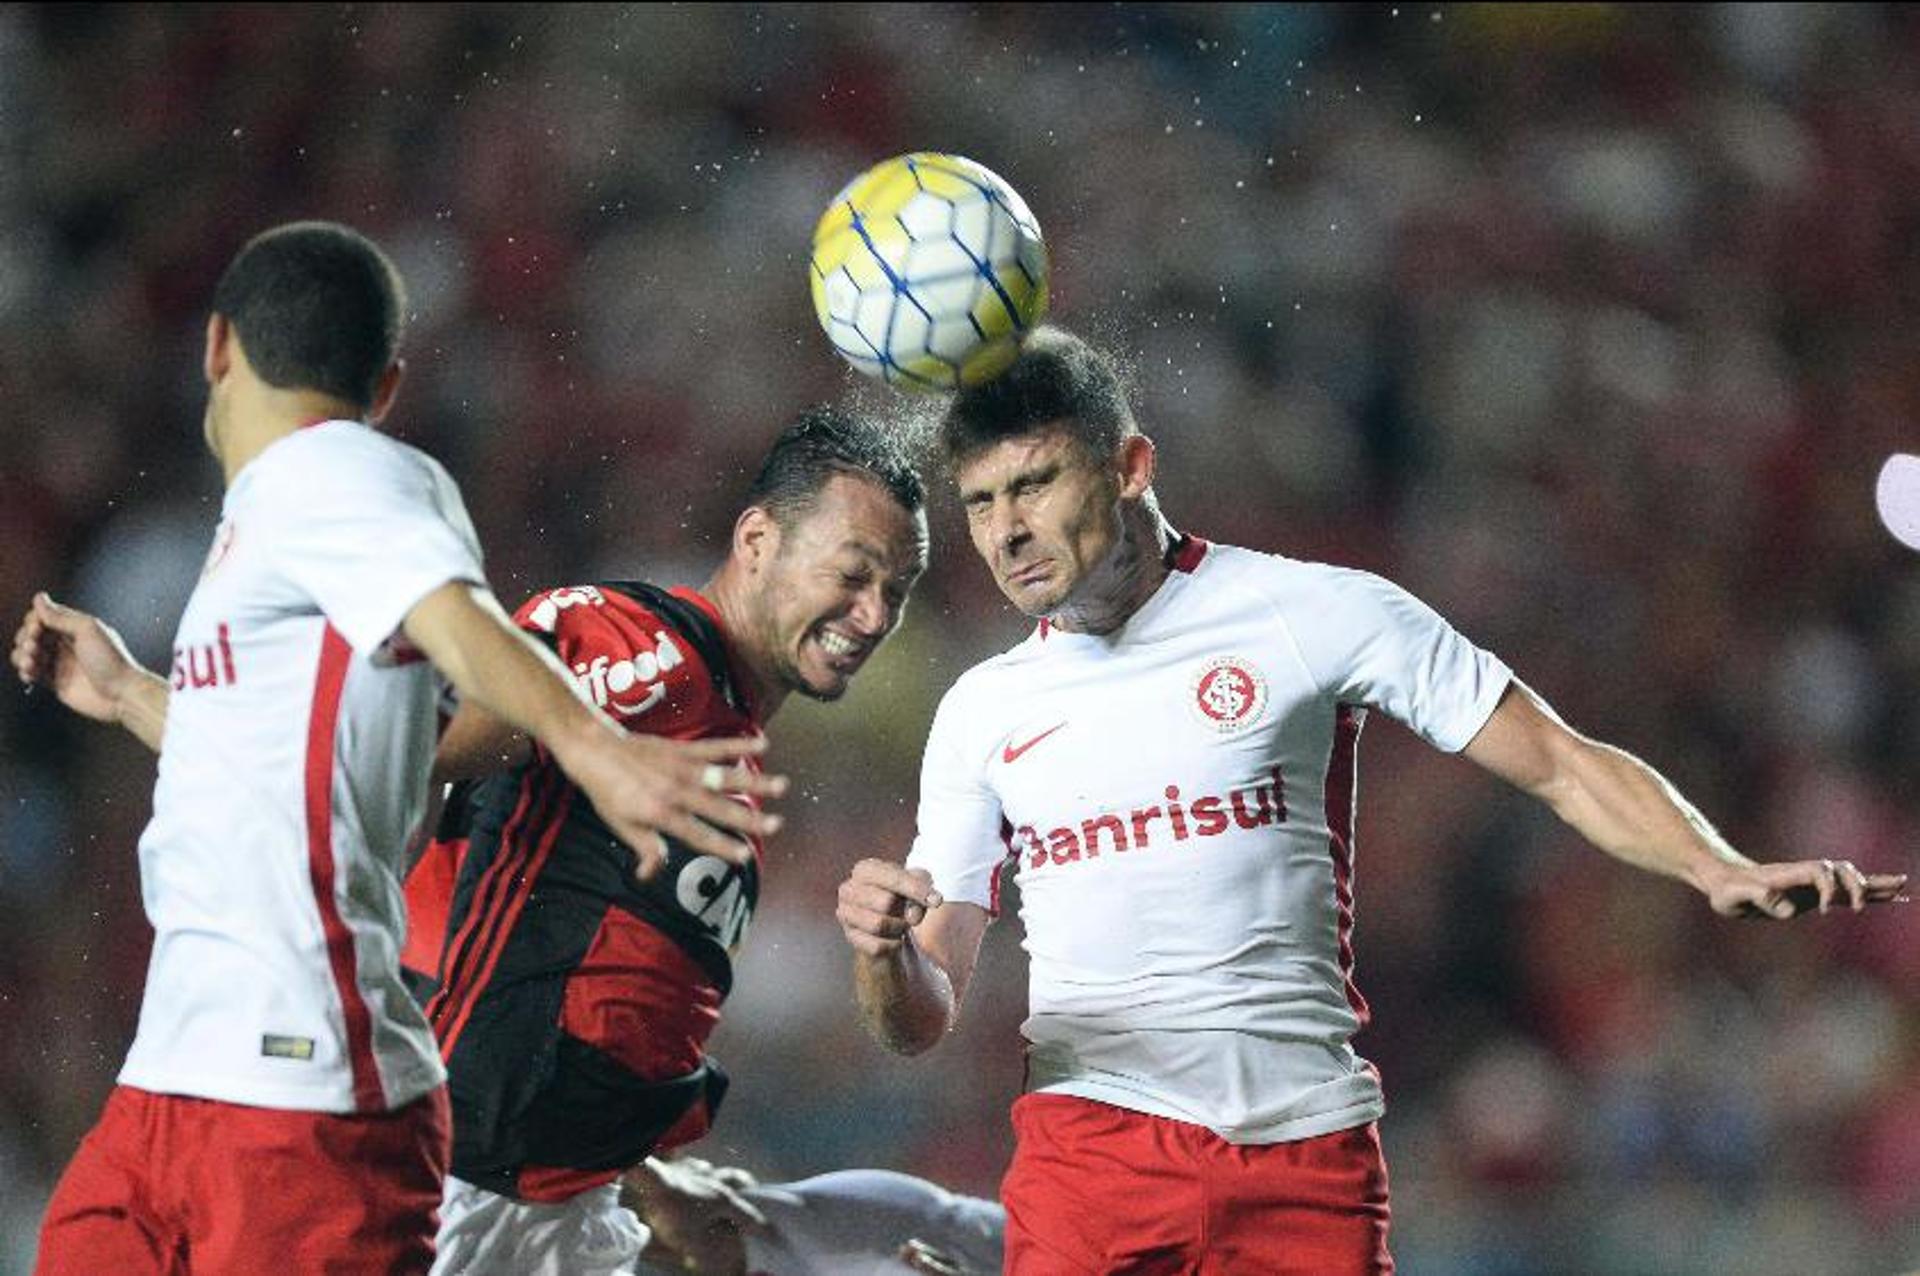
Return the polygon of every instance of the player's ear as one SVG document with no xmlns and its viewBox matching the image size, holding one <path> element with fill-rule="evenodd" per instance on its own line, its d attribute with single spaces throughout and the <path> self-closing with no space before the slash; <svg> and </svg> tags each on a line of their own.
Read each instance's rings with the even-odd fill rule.
<svg viewBox="0 0 1920 1276">
<path fill-rule="evenodd" d="M 205 348 L 203 358 L 203 372 L 209 387 L 215 385 L 225 378 L 232 361 L 231 348 L 232 328 L 226 317 L 216 312 L 209 315 L 206 330 Z"/>
<path fill-rule="evenodd" d="M 1122 439 L 1116 449 L 1115 460 L 1123 498 L 1133 499 L 1139 497 L 1151 488 L 1156 468 L 1156 449 L 1151 440 L 1143 434 L 1132 434 Z"/>
<path fill-rule="evenodd" d="M 378 424 L 391 408 L 405 375 L 406 367 L 404 360 L 396 359 L 381 375 L 376 384 L 373 400 L 367 412 L 367 424 Z"/>
<path fill-rule="evenodd" d="M 749 569 L 756 569 L 771 558 L 779 549 L 781 531 L 778 521 L 761 505 L 749 505 L 739 515 L 733 528 L 732 555 Z"/>
</svg>

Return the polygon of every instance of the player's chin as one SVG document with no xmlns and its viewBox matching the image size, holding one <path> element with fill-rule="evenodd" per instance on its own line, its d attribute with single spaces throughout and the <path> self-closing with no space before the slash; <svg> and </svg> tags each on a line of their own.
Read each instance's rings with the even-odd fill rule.
<svg viewBox="0 0 1920 1276">
<path fill-rule="evenodd" d="M 1053 614 L 1065 600 L 1069 591 L 1054 585 L 1049 579 L 1029 586 L 1010 581 L 1001 581 L 1002 593 L 1013 606 L 1029 619 L 1038 620 Z"/>
<path fill-rule="evenodd" d="M 840 699 L 847 691 L 862 662 L 817 658 L 803 662 L 799 670 L 793 689 L 807 698 L 823 702 L 830 702 Z"/>
<path fill-rule="evenodd" d="M 804 679 L 794 688 L 798 693 L 809 699 L 825 703 L 830 703 L 838 700 L 844 696 L 851 682 L 851 676 L 832 675 L 825 677 L 816 677 Z"/>
</svg>

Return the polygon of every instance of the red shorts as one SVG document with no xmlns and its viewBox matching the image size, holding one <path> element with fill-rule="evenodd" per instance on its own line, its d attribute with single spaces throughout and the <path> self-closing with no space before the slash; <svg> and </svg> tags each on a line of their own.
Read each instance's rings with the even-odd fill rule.
<svg viewBox="0 0 1920 1276">
<path fill-rule="evenodd" d="M 1389 1212 L 1387 1174 L 1375 1124 L 1312 1138 L 1265 1145 L 1233 1145 L 1206 1128 L 1063 1095 L 1028 1094 L 1013 1105 L 1017 1148 L 1001 1191 L 1007 1211 L 1006 1273 L 1027 1276 L 1383 1276 L 1394 1270 L 1387 1244 Z"/>
<path fill-rule="evenodd" d="M 48 1203 L 39 1242 L 37 1276 L 188 1276 L 238 1276 L 243 1273 L 427 1273 L 432 1263 L 442 1187 L 450 1156 L 450 1116 L 445 1086 L 395 1112 L 376 1115 L 329 1114 L 258 1108 L 119 1086 L 110 1094 L 100 1120 L 83 1141 Z"/>
</svg>

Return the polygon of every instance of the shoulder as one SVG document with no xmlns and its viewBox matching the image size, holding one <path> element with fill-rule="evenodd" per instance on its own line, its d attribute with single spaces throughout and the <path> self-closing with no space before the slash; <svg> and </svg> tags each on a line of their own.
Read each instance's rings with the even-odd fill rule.
<svg viewBox="0 0 1920 1276">
<path fill-rule="evenodd" d="M 529 631 L 550 635 L 557 634 L 564 624 L 569 628 L 618 615 L 639 612 L 642 621 L 654 619 L 652 613 L 624 595 L 592 584 L 572 584 L 547 589 L 533 594 L 514 611 L 515 622 Z"/>
<path fill-rule="evenodd" d="M 263 478 L 276 483 L 296 483 L 306 490 L 324 490 L 344 484 L 363 486 L 370 483 L 436 490 L 453 486 L 446 469 L 426 453 L 359 422 L 335 420 L 302 429 L 267 449 L 257 460 Z"/>
<path fill-rule="evenodd" d="M 1235 591 L 1250 591 L 1286 612 L 1325 605 L 1338 599 L 1382 587 L 1393 588 L 1384 579 L 1359 569 L 1229 545 L 1212 544 L 1194 573 L 1196 583 L 1208 588 L 1222 587 Z"/>
<path fill-rule="evenodd" d="M 1037 625 L 1023 640 L 1014 646 L 973 665 L 956 680 L 947 696 L 965 699 L 1004 697 L 1010 689 L 1044 676 L 1047 652 L 1045 627 Z"/>
<path fill-rule="evenodd" d="M 1406 590 L 1383 577 L 1358 568 L 1227 546 L 1210 551 L 1197 579 L 1206 586 L 1219 614 L 1272 629 L 1319 685 L 1340 674 L 1362 653 L 1395 636 L 1426 632 L 1432 613 Z"/>
<path fill-rule="evenodd" d="M 942 731 L 969 731 L 982 720 L 991 718 L 996 708 L 1018 703 L 1035 677 L 1041 651 L 1042 640 L 1037 631 L 1013 648 L 977 663 L 959 676 L 941 698 L 935 720 Z"/>
<path fill-rule="evenodd" d="M 526 600 L 514 613 L 515 623 L 549 644 L 572 671 L 593 702 L 631 729 L 671 735 L 711 709 L 711 694 L 700 689 L 712 686 L 714 672 L 699 644 L 666 615 L 608 583 L 568 585 L 545 590 Z"/>
<path fill-rule="evenodd" d="M 686 654 L 698 654 L 692 638 L 666 609 L 651 607 L 614 584 L 604 582 L 563 585 L 538 592 L 523 602 L 512 614 L 517 626 L 557 644 L 577 650 L 583 647 L 617 658 L 645 650 L 662 652 L 661 671 L 680 667 Z"/>
</svg>

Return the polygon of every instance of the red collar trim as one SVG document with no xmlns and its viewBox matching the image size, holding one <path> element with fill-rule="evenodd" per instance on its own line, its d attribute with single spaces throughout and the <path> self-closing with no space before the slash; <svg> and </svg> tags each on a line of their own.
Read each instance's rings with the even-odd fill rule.
<svg viewBox="0 0 1920 1276">
<path fill-rule="evenodd" d="M 1196 570 L 1210 547 L 1209 542 L 1196 536 L 1180 534 L 1170 548 L 1168 558 L 1168 565 L 1174 570 L 1189 574 Z"/>
</svg>

